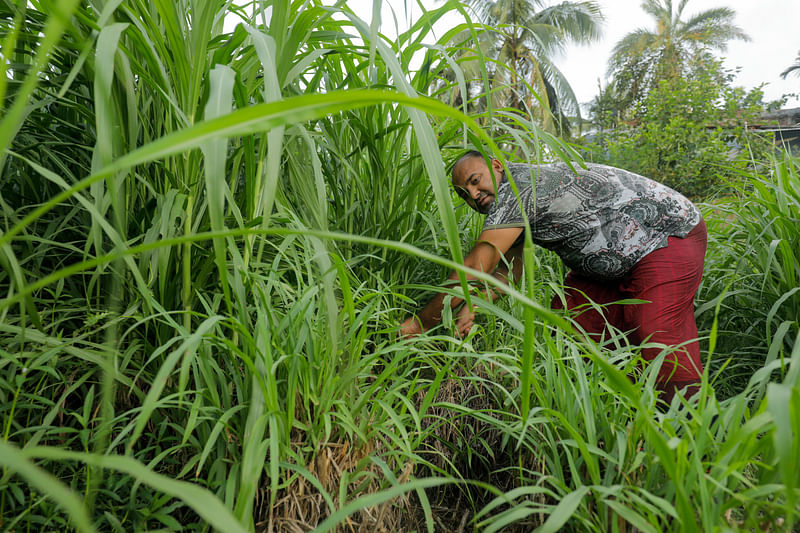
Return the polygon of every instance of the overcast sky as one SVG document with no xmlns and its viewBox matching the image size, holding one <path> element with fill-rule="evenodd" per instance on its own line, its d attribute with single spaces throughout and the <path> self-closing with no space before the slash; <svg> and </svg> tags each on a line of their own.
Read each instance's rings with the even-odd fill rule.
<svg viewBox="0 0 800 533">
<path fill-rule="evenodd" d="M 725 67 L 741 69 L 733 84 L 749 89 L 764 83 L 765 101 L 777 99 L 788 93 L 800 93 L 800 76 L 790 75 L 787 80 L 780 79 L 780 73 L 792 64 L 800 51 L 800 0 L 689 0 L 684 12 L 684 19 L 706 9 L 717 7 L 732 7 L 737 13 L 736 24 L 750 36 L 751 42 L 731 41 L 726 52 L 722 53 Z M 598 0 L 605 18 L 604 39 L 589 46 L 570 46 L 562 57 L 555 58 L 555 62 L 567 78 L 581 103 L 589 102 L 597 93 L 598 78 L 605 85 L 605 73 L 611 49 L 624 35 L 640 27 L 653 30 L 652 18 L 641 10 L 639 0 Z M 384 0 L 382 32 L 393 36 L 392 8 L 401 21 L 416 20 L 419 15 L 415 0 Z M 360 16 L 368 22 L 371 18 L 373 0 L 347 0 L 348 5 Z M 449 26 L 459 23 L 458 15 L 443 18 L 436 27 L 438 36 L 445 32 Z M 784 107 L 800 107 L 800 100 L 792 97 Z M 443 4 L 432 0 L 422 0 L 423 5 L 434 8 Z M 562 1 L 554 0 L 549 5 Z M 407 5 L 412 11 L 406 11 Z"/>
</svg>

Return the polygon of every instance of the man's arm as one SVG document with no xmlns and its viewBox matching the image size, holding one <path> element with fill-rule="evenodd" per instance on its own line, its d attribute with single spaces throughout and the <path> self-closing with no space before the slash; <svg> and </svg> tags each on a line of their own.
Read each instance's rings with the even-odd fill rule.
<svg viewBox="0 0 800 533">
<path fill-rule="evenodd" d="M 521 279 L 523 266 L 523 251 L 524 245 L 521 243 L 514 246 L 504 254 L 505 261 L 500 263 L 491 275 L 504 283 L 509 284 L 509 279 L 517 283 Z M 458 312 L 456 320 L 456 330 L 460 337 L 466 336 L 473 325 L 475 314 L 474 309 L 464 304 Z M 480 290 L 491 303 L 503 295 L 503 291 L 495 287 L 484 286 Z M 509 273 L 509 266 L 512 268 Z"/>
<path fill-rule="evenodd" d="M 483 230 L 477 242 L 464 260 L 465 266 L 484 272 L 493 273 L 500 260 L 509 250 L 524 229 L 520 227 Z M 419 334 L 436 325 L 441 321 L 441 314 L 444 307 L 445 293 L 438 293 L 416 317 L 412 316 L 401 325 L 400 330 L 401 335 L 414 335 Z M 453 297 L 450 302 L 451 308 L 457 307 L 464 299 Z M 458 272 L 454 271 L 449 275 L 448 280 L 458 280 Z M 467 274 L 467 280 L 476 278 Z"/>
<path fill-rule="evenodd" d="M 524 243 L 516 244 L 505 253 L 503 255 L 504 261 L 500 262 L 492 273 L 493 277 L 508 285 L 510 281 L 518 282 L 521 279 L 523 266 L 523 253 Z M 481 290 L 488 299 L 492 301 L 502 296 L 502 290 L 495 287 L 487 287 Z M 509 273 L 509 266 L 512 268 Z"/>
</svg>

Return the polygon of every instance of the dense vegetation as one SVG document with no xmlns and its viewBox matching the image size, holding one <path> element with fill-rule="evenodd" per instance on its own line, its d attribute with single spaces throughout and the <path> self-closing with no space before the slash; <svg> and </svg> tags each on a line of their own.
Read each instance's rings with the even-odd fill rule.
<svg viewBox="0 0 800 533">
<path fill-rule="evenodd" d="M 583 140 L 587 159 L 631 170 L 645 176 L 658 176 L 658 180 L 692 198 L 707 199 L 715 195 L 728 194 L 749 170 L 763 171 L 765 161 L 774 150 L 773 139 L 747 126 L 759 123 L 759 117 L 765 110 L 762 91 L 757 88 L 747 92 L 742 88 L 732 86 L 732 74 L 723 69 L 720 62 L 707 55 L 697 59 L 691 77 L 665 77 L 627 112 L 630 119 L 622 120 L 621 99 L 612 97 L 606 88 L 608 99 L 597 98 L 592 109 L 598 123 L 598 130 Z"/>
<path fill-rule="evenodd" d="M 734 24 L 735 10 L 725 7 L 717 7 L 694 13 L 690 12 L 691 1 L 642 0 L 641 9 L 652 17 L 653 29 L 638 28 L 625 35 L 614 47 L 608 65 L 609 82 L 590 103 L 589 111 L 596 134 L 588 139 L 589 156 L 596 161 L 628 169 L 646 176 L 652 176 L 692 198 L 706 198 L 727 188 L 731 181 L 738 182 L 743 170 L 756 169 L 772 149 L 772 141 L 748 130 L 748 126 L 759 122 L 759 116 L 767 107 L 781 105 L 781 100 L 764 104 L 760 87 L 747 91 L 733 85 L 734 73 L 725 69 L 712 51 L 724 51 L 731 40 L 750 40 L 744 31 Z"/>
<path fill-rule="evenodd" d="M 608 63 L 608 73 L 613 81 L 621 102 L 626 108 L 631 109 L 642 102 L 662 81 L 680 78 L 690 78 L 706 69 L 705 61 L 697 61 L 708 54 L 709 50 L 726 50 L 728 42 L 735 39 L 749 40 L 749 36 L 734 23 L 736 12 L 728 7 L 716 7 L 698 12 L 690 12 L 688 8 L 694 4 L 688 0 L 682 0 L 676 3 L 671 0 L 640 0 L 641 9 L 652 18 L 653 28 L 638 28 L 625 35 L 615 46 Z"/>
<path fill-rule="evenodd" d="M 395 339 L 396 326 L 460 259 L 480 226 L 449 191 L 445 170 L 464 145 L 480 146 L 518 161 L 577 157 L 573 151 L 514 108 L 470 107 L 466 82 L 494 91 L 480 46 L 467 58 L 453 40 L 466 31 L 477 41 L 485 28 L 465 22 L 428 46 L 432 23 L 453 6 L 426 13 L 409 31 L 390 41 L 341 4 L 333 9 L 315 1 L 256 3 L 246 11 L 211 0 L 89 2 L 44 0 L 1 4 L 0 147 L 0 403 L 2 410 L 0 517 L 3 530 L 61 531 L 218 530 L 327 531 L 498 530 L 680 531 L 792 528 L 797 524 L 800 444 L 800 231 L 800 163 L 787 155 L 750 170 L 727 200 L 702 205 L 712 238 L 697 308 L 708 374 L 698 397 L 659 407 L 652 387 L 657 363 L 643 370 L 637 345 L 603 349 L 574 336 L 569 319 L 546 309 L 564 274 L 550 254 L 529 247 L 525 280 L 496 305 L 478 301 L 481 324 L 464 340 L 452 336 L 452 320 L 420 340 Z M 475 77 L 465 78 L 460 61 L 479 64 Z M 237 17 L 240 23 L 226 33 L 222 17 Z"/>
</svg>

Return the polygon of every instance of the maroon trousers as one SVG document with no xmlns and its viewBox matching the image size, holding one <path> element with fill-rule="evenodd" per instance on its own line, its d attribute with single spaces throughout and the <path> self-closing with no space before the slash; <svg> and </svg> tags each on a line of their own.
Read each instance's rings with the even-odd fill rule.
<svg viewBox="0 0 800 533">
<path fill-rule="evenodd" d="M 596 341 L 609 338 L 608 325 L 627 333 L 631 343 L 640 344 L 644 342 L 659 343 L 676 348 L 667 355 L 658 375 L 658 384 L 665 394 L 661 397 L 670 402 L 675 391 L 686 388 L 686 395 L 692 395 L 697 391 L 703 370 L 697 338 L 698 332 L 694 314 L 694 297 L 702 277 L 707 238 L 705 222 L 701 221 L 685 238 L 668 237 L 668 246 L 653 251 L 640 260 L 623 279 L 611 281 L 595 281 L 570 272 L 565 279 L 567 308 L 572 311 L 575 321 Z M 625 299 L 645 300 L 650 303 L 604 306 L 602 314 L 589 304 L 587 297 L 597 304 L 603 305 Z M 659 347 L 647 347 L 642 350 L 645 359 L 654 360 L 663 350 Z M 553 308 L 563 308 L 560 298 L 553 298 Z"/>
</svg>

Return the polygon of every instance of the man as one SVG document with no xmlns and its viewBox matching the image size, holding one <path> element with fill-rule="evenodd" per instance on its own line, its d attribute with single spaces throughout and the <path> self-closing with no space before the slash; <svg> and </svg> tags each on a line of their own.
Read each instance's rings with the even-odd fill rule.
<svg viewBox="0 0 800 533">
<path fill-rule="evenodd" d="M 669 402 L 676 390 L 684 389 L 687 395 L 696 393 L 702 372 L 693 300 L 702 276 L 707 237 L 705 223 L 696 207 L 676 191 L 649 179 L 624 170 L 590 163 L 586 169 L 561 163 L 538 165 L 511 164 L 507 166 L 520 193 L 518 202 L 500 162 L 494 158 L 488 166 L 483 154 L 472 150 L 461 157 L 453 167 L 453 183 L 459 194 L 474 210 L 487 215 L 481 235 L 465 259 L 465 265 L 504 280 L 509 274 L 506 263 L 510 263 L 515 278 L 520 274 L 523 225 L 530 224 L 533 242 L 557 253 L 571 270 L 565 280 L 565 302 L 580 327 L 590 336 L 599 341 L 609 325 L 628 333 L 632 343 L 658 343 L 672 347 L 659 372 L 658 384 Z M 439 323 L 445 297 L 440 293 L 416 316 L 412 316 L 401 325 L 402 335 L 417 335 Z M 472 326 L 474 315 L 465 305 L 457 314 L 458 334 L 465 335 Z M 640 299 L 650 303 L 605 306 L 602 315 L 588 301 L 607 305 L 625 299 Z M 643 356 L 650 361 L 662 353 L 660 347 L 644 347 Z M 463 300 L 452 298 L 449 305 L 456 308 Z M 561 298 L 554 298 L 553 307 L 562 308 Z M 489 290 L 490 299 L 498 296 Z M 458 279 L 455 271 L 449 279 Z"/>
</svg>

